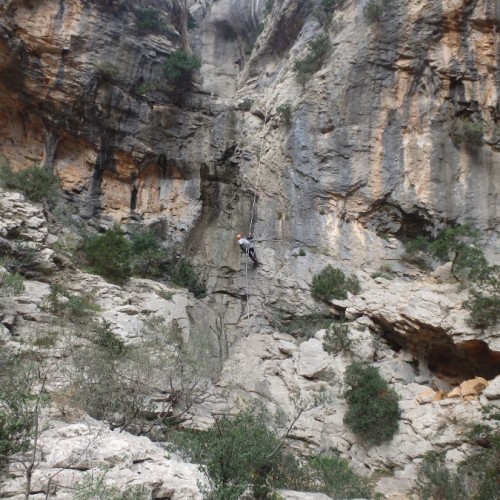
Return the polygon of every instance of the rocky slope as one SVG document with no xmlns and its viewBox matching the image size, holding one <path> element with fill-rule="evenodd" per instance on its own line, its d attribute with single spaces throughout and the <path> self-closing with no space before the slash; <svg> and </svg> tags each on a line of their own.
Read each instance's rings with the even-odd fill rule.
<svg viewBox="0 0 500 500">
<path fill-rule="evenodd" d="M 465 421 L 477 419 L 481 405 L 498 399 L 500 337 L 496 328 L 480 334 L 468 325 L 462 306 L 465 296 L 445 265 L 430 276 L 400 262 L 403 239 L 433 232 L 444 225 L 469 222 L 482 231 L 482 241 L 492 262 L 498 262 L 499 186 L 499 8 L 495 0 L 394 1 L 378 23 L 367 25 L 362 11 L 366 2 L 346 1 L 329 14 L 314 0 L 192 0 L 188 6 L 195 25 L 189 32 L 189 45 L 202 63 L 191 90 L 180 99 L 165 82 L 161 64 L 170 53 L 184 46 L 182 4 L 171 0 L 140 1 L 140 5 L 161 10 L 165 30 L 152 34 L 139 29 L 137 9 L 128 1 L 75 0 L 63 2 L 10 0 L 0 3 L 0 150 L 16 170 L 37 162 L 59 175 L 73 224 L 107 228 L 112 221 L 140 221 L 158 228 L 167 244 L 190 258 L 202 273 L 210 294 L 201 301 L 175 294 L 174 306 L 156 294 L 162 285 L 133 280 L 123 291 L 87 274 L 69 279 L 76 292 L 95 286 L 103 317 L 112 322 L 124 340 L 152 310 L 181 325 L 185 336 L 201 331 L 210 339 L 213 355 L 224 363 L 215 390 L 230 396 L 217 404 L 233 411 L 248 397 L 262 398 L 271 407 L 293 411 L 293 396 L 315 393 L 326 383 L 333 386 L 334 404 L 298 421 L 295 445 L 310 453 L 340 449 L 358 470 L 391 469 L 395 477 L 381 480 L 379 489 L 385 493 L 407 490 L 422 454 L 431 449 L 445 450 L 453 462 L 471 452 L 463 434 Z M 343 425 L 342 375 L 347 365 L 357 359 L 374 362 L 402 398 L 403 414 L 399 433 L 391 444 L 367 449 Z M 19 238 L 36 243 L 42 272 L 71 274 L 69 263 L 53 251 L 57 237 L 48 229 L 43 212 L 13 195 L 2 195 L 1 236 L 7 240 Z M 323 330 L 303 342 L 285 327 L 293 317 L 329 312 L 349 317 L 353 351 L 331 355 L 322 348 Z M 358 274 L 363 293 L 326 307 L 311 298 L 311 277 L 327 263 Z M 5 339 L 26 333 L 24 321 L 43 322 L 36 305 L 49 293 L 48 284 L 27 283 L 30 298 L 15 299 L 2 318 Z M 318 72 L 300 82 L 293 64 L 307 53 L 307 44 L 322 33 L 328 34 L 333 50 Z M 235 232 L 254 231 L 261 267 L 248 268 L 234 241 Z M 194 411 L 193 422 L 200 427 L 210 422 L 213 407 L 206 405 Z M 393 268 L 392 280 L 370 276 L 384 262 Z M 292 115 L 288 121 L 276 108 L 289 104 Z M 471 141 L 464 130 L 481 131 L 480 141 Z M 452 387 L 471 379 L 477 380 L 453 392 Z M 479 394 L 492 379 L 487 396 Z"/>
</svg>

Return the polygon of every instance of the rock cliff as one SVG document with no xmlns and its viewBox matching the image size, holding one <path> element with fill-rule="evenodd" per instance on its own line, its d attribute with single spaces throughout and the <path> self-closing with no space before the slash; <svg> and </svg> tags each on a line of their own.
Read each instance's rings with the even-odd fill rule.
<svg viewBox="0 0 500 500">
<path fill-rule="evenodd" d="M 126 341 L 152 310 L 179 324 L 186 338 L 203 330 L 223 368 L 212 389 L 218 395 L 216 406 L 203 405 L 193 410 L 192 424 L 206 427 L 214 407 L 233 411 L 247 397 L 262 399 L 272 409 L 292 410 L 297 395 L 316 393 L 326 383 L 332 385 L 334 404 L 298 421 L 292 436 L 297 447 L 308 453 L 340 451 L 362 472 L 383 468 L 397 473 L 380 481 L 379 489 L 386 494 L 408 490 L 422 455 L 432 449 L 444 450 L 455 463 L 471 452 L 462 431 L 464 421 L 477 419 L 481 406 L 498 398 L 500 336 L 495 328 L 480 333 L 468 324 L 462 305 L 466 295 L 445 265 L 429 275 L 401 262 L 402 242 L 419 235 L 433 235 L 445 225 L 470 223 L 481 232 L 481 240 L 492 263 L 500 261 L 498 242 L 500 175 L 500 43 L 498 35 L 500 8 L 495 0 L 393 0 L 375 23 L 366 22 L 365 1 L 323 2 L 310 0 L 145 0 L 65 0 L 4 0 L 0 5 L 0 152 L 17 171 L 35 163 L 55 172 L 62 182 L 65 208 L 75 224 L 106 228 L 114 221 L 141 223 L 159 228 L 167 246 L 191 259 L 207 283 L 208 296 L 201 301 L 180 293 L 173 305 L 157 296 L 157 285 L 134 280 L 124 292 L 86 275 L 70 279 L 77 292 L 95 286 L 104 317 Z M 375 363 L 403 400 L 400 430 L 393 443 L 366 449 L 344 426 L 343 373 L 352 359 Z M 59 256 L 42 210 L 3 192 L 0 237 L 33 242 L 39 252 L 40 273 L 69 272 L 71 265 Z M 324 306 L 310 296 L 311 277 L 328 263 L 359 276 L 362 293 Z M 297 316 L 309 321 L 317 314 L 346 315 L 353 344 L 351 352 L 329 354 L 323 349 L 324 331 L 309 323 L 310 338 L 303 340 L 290 325 Z M 11 299 L 11 312 L 2 316 L 4 340 L 23 333 L 24 321 L 42 321 L 35 306 L 50 290 L 35 281 L 32 301 Z M 188 90 L 181 93 L 167 81 L 162 67 L 168 56 L 181 49 L 202 61 Z M 331 49 L 319 69 L 303 78 L 294 65 L 309 52 L 310 42 L 327 35 Z M 235 233 L 254 232 L 260 267 L 248 266 L 234 241 Z M 141 27 L 141 9 L 154 9 L 162 22 L 158 30 Z M 392 267 L 391 279 L 371 276 L 384 262 Z M 462 385 L 480 379 L 474 390 Z"/>
</svg>

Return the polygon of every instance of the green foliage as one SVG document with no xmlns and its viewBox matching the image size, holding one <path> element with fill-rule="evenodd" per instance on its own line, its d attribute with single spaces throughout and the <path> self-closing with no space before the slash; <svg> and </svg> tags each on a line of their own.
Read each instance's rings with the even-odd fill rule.
<svg viewBox="0 0 500 500">
<path fill-rule="evenodd" d="M 50 294 L 44 299 L 44 303 L 42 309 L 59 317 L 75 323 L 84 324 L 88 322 L 90 316 L 101 309 L 96 303 L 94 294 L 90 292 L 83 292 L 79 294 L 72 294 L 60 284 L 50 284 Z"/>
<path fill-rule="evenodd" d="M 435 238 L 431 238 L 419 235 L 414 239 L 407 241 L 405 245 L 405 253 L 402 258 L 409 262 L 414 263 L 424 268 L 428 268 L 432 267 L 433 260 L 443 263 L 453 259 L 452 272 L 457 279 L 466 280 L 471 280 L 475 279 L 483 272 L 487 265 L 487 262 L 482 251 L 475 246 L 478 238 L 478 233 L 470 225 L 466 224 L 454 227 L 447 227 L 439 231 Z"/>
<path fill-rule="evenodd" d="M 123 341 L 113 332 L 111 323 L 103 319 L 95 328 L 95 343 L 113 358 L 118 357 L 124 353 L 125 345 Z"/>
<path fill-rule="evenodd" d="M 363 14 L 366 22 L 369 24 L 379 23 L 382 19 L 383 15 L 388 11 L 392 4 L 392 0 L 369 0 L 363 9 Z"/>
<path fill-rule="evenodd" d="M 4 350 L 0 347 L 0 397 L 0 466 L 4 464 L 10 455 L 27 451 L 36 426 L 44 399 L 43 395 L 44 383 L 41 379 L 41 366 L 30 358 L 30 352 L 17 355 Z"/>
<path fill-rule="evenodd" d="M 398 422 L 400 413 L 397 394 L 392 390 L 381 376 L 377 368 L 360 363 L 355 363 L 346 368 L 345 382 L 348 387 L 344 394 L 348 404 L 348 409 L 344 417 L 344 423 L 356 434 L 369 444 L 380 444 L 391 439 L 398 429 Z"/>
<path fill-rule="evenodd" d="M 138 94 L 143 96 L 155 91 L 159 90 L 159 85 L 154 83 L 148 82 L 144 83 L 142 83 L 137 89 Z"/>
<path fill-rule="evenodd" d="M 447 468 L 443 455 L 432 452 L 425 456 L 420 466 L 414 490 L 422 500 L 433 500 L 438 498 L 445 500 L 489 500 L 495 498 L 500 498 L 500 483 L 498 479 L 498 472 L 500 468 L 500 431 L 487 425 L 481 425 L 481 436 L 482 450 L 464 460 L 458 465 L 456 472 Z"/>
<path fill-rule="evenodd" d="M 170 291 L 160 290 L 157 292 L 160 297 L 168 301 L 172 300 L 174 295 L 174 293 Z"/>
<path fill-rule="evenodd" d="M 24 289 L 24 279 L 20 274 L 16 273 L 12 273 L 0 272 L 0 297 L 5 297 L 19 295 L 23 293 Z"/>
<path fill-rule="evenodd" d="M 130 236 L 131 250 L 130 267 L 132 275 L 153 279 L 162 277 L 168 272 L 171 266 L 171 258 L 167 252 L 161 247 L 161 242 L 153 231 L 149 229 L 131 231 Z"/>
<path fill-rule="evenodd" d="M 445 262 L 453 258 L 451 271 L 456 280 L 470 284 L 469 297 L 463 304 L 470 314 L 469 322 L 472 326 L 483 329 L 496 325 L 500 320 L 500 266 L 489 266 L 482 250 L 477 244 L 479 234 L 468 225 L 442 229 L 434 239 L 420 236 L 406 243 L 406 249 L 403 259 L 428 268 L 432 267 L 432 261 Z"/>
<path fill-rule="evenodd" d="M 321 34 L 313 40 L 308 43 L 308 50 L 305 56 L 294 63 L 293 69 L 297 76 L 302 78 L 310 76 L 319 70 L 325 62 L 331 51 L 331 45 L 330 40 L 327 34 Z"/>
<path fill-rule="evenodd" d="M 451 129 L 451 137 L 455 145 L 465 144 L 465 146 L 473 150 L 480 148 L 483 144 L 483 137 L 484 133 L 482 125 L 479 123 L 474 122 L 469 119 L 461 118 L 457 118 L 452 122 Z"/>
<path fill-rule="evenodd" d="M 346 277 L 342 270 L 334 268 L 330 265 L 328 265 L 318 273 L 313 276 L 312 285 L 312 293 L 315 298 L 327 301 L 330 301 L 334 299 L 347 299 L 347 293 L 358 294 L 360 291 L 360 287 L 359 282 L 356 276 Z"/>
<path fill-rule="evenodd" d="M 117 80 L 119 76 L 119 72 L 117 67 L 113 64 L 109 62 L 102 62 L 96 66 L 95 75 L 97 79 L 103 82 L 113 82 Z"/>
<path fill-rule="evenodd" d="M 72 373 L 73 403 L 94 418 L 107 421 L 111 426 L 137 433 L 148 433 L 163 422 L 182 422 L 183 415 L 192 405 L 206 397 L 207 386 L 211 370 L 209 349 L 199 341 L 196 345 L 186 345 L 183 341 L 181 332 L 166 323 L 163 317 L 151 316 L 136 334 L 133 343 L 124 346 L 122 341 L 113 333 L 109 324 L 103 323 L 95 328 L 94 342 L 83 347 L 73 353 Z"/>
<path fill-rule="evenodd" d="M 457 500 L 463 498 L 460 482 L 457 482 L 455 475 L 446 468 L 443 455 L 432 452 L 425 456 L 420 466 L 415 488 L 418 495 L 422 500 L 429 500 L 438 498 L 444 500 Z"/>
<path fill-rule="evenodd" d="M 185 259 L 180 259 L 174 267 L 171 275 L 174 283 L 180 286 L 188 288 L 190 292 L 192 292 L 196 298 L 203 298 L 206 294 L 206 287 L 200 280 L 198 275 L 191 264 Z"/>
<path fill-rule="evenodd" d="M 33 247 L 26 243 L 18 243 L 11 254 L 6 259 L 4 265 L 8 271 L 14 274 L 18 273 L 23 276 L 32 276 L 37 267 L 37 252 Z"/>
<path fill-rule="evenodd" d="M 125 235 L 119 225 L 116 224 L 104 234 L 84 238 L 82 249 L 83 254 L 92 271 L 104 277 L 110 281 L 117 284 L 122 284 L 129 278 L 131 271 L 130 264 L 132 247 L 130 242 L 125 237 Z"/>
<path fill-rule="evenodd" d="M 195 56 L 186 54 L 183 50 L 178 50 L 169 55 L 162 65 L 163 73 L 169 83 L 178 89 L 186 89 L 190 87 L 192 79 L 193 72 L 201 67 L 201 61 Z"/>
<path fill-rule="evenodd" d="M 137 19 L 137 26 L 140 32 L 144 34 L 147 33 L 166 34 L 170 31 L 168 25 L 162 15 L 161 11 L 157 9 L 153 8 L 138 8 L 134 11 Z"/>
<path fill-rule="evenodd" d="M 141 485 L 133 486 L 125 491 L 120 491 L 117 487 L 106 483 L 106 476 L 108 472 L 108 468 L 103 468 L 100 473 L 95 474 L 89 473 L 85 473 L 82 479 L 77 483 L 74 498 L 76 500 L 148 500 L 152 499 L 152 494 L 145 486 Z"/>
<path fill-rule="evenodd" d="M 28 199 L 34 202 L 44 202 L 52 207 L 56 203 L 59 191 L 59 179 L 49 170 L 35 166 L 29 167 L 18 172 L 14 172 L 7 161 L 4 160 L 0 165 L 0 185 L 6 189 L 19 191 L 25 195 Z"/>
<path fill-rule="evenodd" d="M 327 353 L 349 352 L 353 346 L 353 341 L 349 337 L 349 328 L 347 323 L 340 322 L 332 322 L 328 328 L 323 341 L 323 348 Z"/>
<path fill-rule="evenodd" d="M 371 278 L 375 279 L 379 277 L 382 277 L 388 280 L 393 280 L 394 276 L 392 269 L 390 265 L 386 263 L 381 265 L 378 270 L 371 274 Z"/>
<path fill-rule="evenodd" d="M 357 498 L 372 498 L 373 491 L 369 480 L 357 474 L 349 468 L 347 461 L 339 457 L 320 457 L 312 459 L 311 464 L 312 468 L 316 472 L 315 476 L 321 484 L 320 491 L 328 495 L 332 498 L 352 499 Z"/>
<path fill-rule="evenodd" d="M 470 313 L 469 321 L 471 325 L 477 328 L 488 328 L 494 326 L 500 322 L 500 266 L 488 266 L 482 270 L 477 280 L 477 284 L 471 287 L 468 300 L 465 301 L 463 305 Z"/>
<path fill-rule="evenodd" d="M 170 436 L 185 456 L 190 458 L 193 462 L 203 465 L 212 487 L 209 497 L 214 499 L 237 500 L 250 485 L 256 498 L 267 498 L 262 494 L 265 487 L 266 477 L 279 465 L 282 454 L 279 439 L 266 426 L 270 416 L 261 408 L 252 408 L 233 417 L 224 416 L 218 417 L 213 425 L 207 431 L 197 432 L 183 432 Z"/>
<path fill-rule="evenodd" d="M 276 111 L 283 119 L 286 125 L 288 125 L 291 123 L 292 115 L 292 106 L 290 102 L 287 102 L 277 107 L 276 106 Z"/>
</svg>

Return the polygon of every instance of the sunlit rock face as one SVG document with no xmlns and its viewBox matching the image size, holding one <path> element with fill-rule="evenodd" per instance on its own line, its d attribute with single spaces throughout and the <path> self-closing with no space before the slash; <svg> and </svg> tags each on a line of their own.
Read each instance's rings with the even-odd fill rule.
<svg viewBox="0 0 500 500">
<path fill-rule="evenodd" d="M 285 0 L 267 4 L 262 0 L 190 1 L 193 25 L 189 34 L 190 46 L 203 63 L 192 90 L 180 100 L 165 87 L 161 66 L 166 56 L 181 47 L 181 14 L 175 1 L 143 1 L 144 6 L 159 9 L 168 29 L 160 34 L 140 32 L 136 10 L 130 2 L 100 2 L 76 0 L 59 4 L 45 0 L 29 4 L 15 0 L 3 3 L 0 52 L 1 84 L 0 134 L 3 152 L 17 169 L 35 162 L 55 168 L 83 215 L 126 220 L 130 217 L 165 218 L 172 238 L 183 242 L 196 225 L 219 232 L 249 223 L 253 193 L 258 191 L 256 229 L 267 239 L 345 250 L 369 251 L 374 233 L 409 235 L 440 223 L 470 221 L 484 229 L 498 225 L 499 144 L 497 4 L 493 0 L 396 2 L 377 25 L 366 24 L 361 4 L 350 2 L 326 17 L 312 1 Z M 304 54 L 306 44 L 326 27 L 334 49 L 322 69 L 302 83 L 295 76 L 292 63 Z M 456 132 L 466 121 L 482 127 L 482 145 L 471 145 Z M 285 124 L 276 107 L 287 102 L 293 107 L 290 124 Z M 208 250 L 210 259 L 217 259 L 218 249 Z"/>
<path fill-rule="evenodd" d="M 0 1 L 0 151 L 17 171 L 34 163 L 55 171 L 62 182 L 68 212 L 97 226 L 109 226 L 113 221 L 153 223 L 166 242 L 192 261 L 207 285 L 208 296 L 202 300 L 179 298 L 173 305 L 140 291 L 146 285 L 136 280 L 123 292 L 98 280 L 96 286 L 103 289 L 102 316 L 126 336 L 141 314 L 165 312 L 180 323 L 186 336 L 195 331 L 212 343 L 222 371 L 216 387 L 224 394 L 223 411 L 236 412 L 249 397 L 264 400 L 269 409 L 293 412 L 297 396 L 331 388 L 335 404 L 301 419 L 293 433 L 293 446 L 311 454 L 339 450 L 360 470 L 384 468 L 398 471 L 400 479 L 382 478 L 381 491 L 405 491 L 422 455 L 433 448 L 456 452 L 455 462 L 469 453 L 459 422 L 479 419 L 481 405 L 499 399 L 499 339 L 497 331 L 477 332 L 468 323 L 463 304 L 468 292 L 458 286 L 447 267 L 429 275 L 400 262 L 403 239 L 431 233 L 445 224 L 471 223 L 480 230 L 489 257 L 498 258 L 500 163 L 498 2 L 491 0 L 395 0 L 378 24 L 365 22 L 362 1 L 346 0 L 336 12 L 326 15 L 315 0 L 188 0 L 191 17 L 188 48 L 202 61 L 189 91 L 180 94 L 168 85 L 161 65 L 170 54 L 182 48 L 182 7 L 175 0 L 66 0 Z M 390 444 L 368 450 L 344 425 L 343 372 L 355 359 L 374 364 L 401 397 L 402 415 L 399 432 Z M 0 237 L 38 243 L 48 273 L 55 263 L 41 207 L 28 208 L 20 197 L 2 192 Z M 301 315 L 305 325 L 318 311 L 348 318 L 353 352 L 326 353 L 324 347 L 325 330 L 309 330 L 310 339 L 287 333 L 283 325 Z M 326 305 L 312 299 L 311 277 L 328 264 L 358 275 L 362 293 Z M 333 49 L 318 71 L 300 80 L 293 64 L 307 53 L 308 42 L 327 32 Z M 38 303 L 25 300 L 2 319 L 6 339 L 22 318 L 39 318 Z M 157 8 L 166 28 L 160 33 L 140 32 L 137 7 Z M 235 233 L 254 232 L 260 267 L 248 264 L 234 241 Z M 214 406 L 193 409 L 193 422 L 201 428 L 210 424 Z M 392 265 L 393 280 L 371 276 L 383 262 Z M 48 295 L 48 283 L 29 282 L 29 294 Z M 97 279 L 77 276 L 82 290 Z M 290 109 L 289 119 L 278 109 Z M 130 308 L 132 298 L 140 304 Z"/>
</svg>

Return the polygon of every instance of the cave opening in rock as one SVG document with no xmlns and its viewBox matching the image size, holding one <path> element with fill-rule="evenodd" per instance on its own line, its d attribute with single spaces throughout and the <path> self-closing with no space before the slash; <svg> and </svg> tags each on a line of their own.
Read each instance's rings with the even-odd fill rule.
<svg viewBox="0 0 500 500">
<path fill-rule="evenodd" d="M 458 385 L 464 381 L 480 376 L 490 381 L 500 374 L 500 351 L 493 351 L 484 340 L 474 339 L 456 343 L 443 331 L 424 329 L 403 335 L 387 325 L 379 323 L 382 328 L 381 335 L 394 352 L 407 351 L 426 364 L 429 370 L 438 378 L 451 385 Z"/>
</svg>

